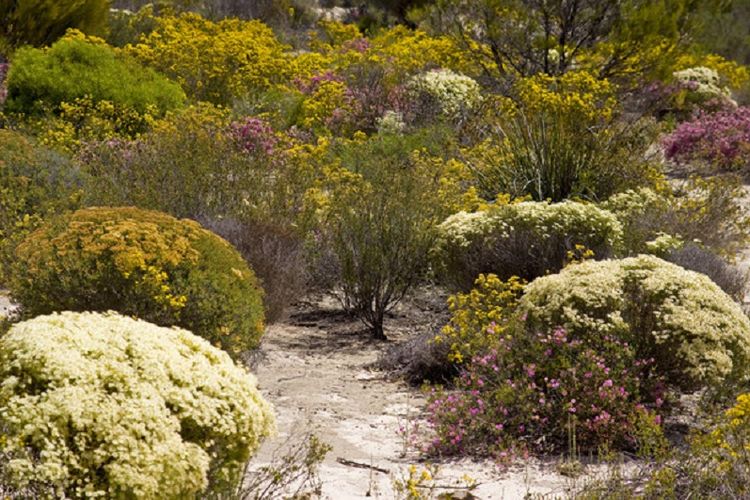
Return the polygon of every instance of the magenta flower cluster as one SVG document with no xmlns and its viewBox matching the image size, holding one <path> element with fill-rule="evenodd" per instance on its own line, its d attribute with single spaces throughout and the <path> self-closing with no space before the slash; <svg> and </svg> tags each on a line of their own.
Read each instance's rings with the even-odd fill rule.
<svg viewBox="0 0 750 500">
<path fill-rule="evenodd" d="M 522 449 L 544 452 L 564 448 L 573 425 L 580 448 L 596 450 L 599 446 L 634 447 L 635 425 L 642 413 L 649 413 L 653 420 L 659 421 L 659 411 L 664 399 L 664 387 L 651 373 L 652 360 L 636 359 L 634 349 L 627 343 L 612 337 L 605 337 L 593 343 L 571 338 L 560 328 L 552 332 L 534 335 L 515 335 L 499 340 L 497 348 L 484 355 L 476 357 L 456 381 L 454 390 L 433 390 L 429 398 L 427 412 L 432 434 L 428 449 L 436 454 L 461 455 L 468 454 L 503 458 Z"/>
<path fill-rule="evenodd" d="M 662 144 L 666 158 L 680 164 L 695 162 L 705 163 L 723 170 L 736 170 L 746 167 L 750 161 L 750 107 L 739 107 L 732 110 L 721 111 L 714 113 L 699 112 L 692 120 L 682 123 L 670 134 L 663 140 Z"/>
<path fill-rule="evenodd" d="M 249 153 L 262 153 L 266 155 L 272 155 L 277 144 L 278 140 L 271 126 L 263 120 L 255 117 L 246 117 L 244 120 L 232 123 L 230 127 L 232 135 L 243 150 Z"/>
</svg>

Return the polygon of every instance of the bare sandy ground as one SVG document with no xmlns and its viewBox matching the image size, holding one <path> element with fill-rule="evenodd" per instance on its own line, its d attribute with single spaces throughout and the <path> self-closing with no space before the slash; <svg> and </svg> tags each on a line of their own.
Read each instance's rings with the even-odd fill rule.
<svg viewBox="0 0 750 500">
<path fill-rule="evenodd" d="M 420 391 L 401 382 L 389 380 L 386 374 L 369 368 L 388 344 L 371 341 L 358 323 L 339 312 L 330 298 L 296 312 L 285 322 L 270 326 L 264 338 L 262 347 L 265 357 L 254 369 L 263 393 L 275 406 L 280 432 L 278 437 L 266 442 L 254 461 L 259 464 L 269 461 L 272 451 L 289 436 L 307 429 L 316 429 L 318 435 L 333 448 L 320 470 L 323 487 L 322 499 L 395 498 L 392 480 L 405 477 L 410 463 L 420 467 L 418 453 L 410 447 L 398 429 L 418 420 L 424 399 Z M 529 460 L 502 471 L 490 462 L 479 463 L 464 461 L 438 464 L 439 472 L 434 483 L 447 487 L 435 493 L 454 491 L 457 484 L 466 485 L 459 479 L 466 474 L 479 484 L 471 492 L 475 497 L 485 499 L 522 499 L 528 494 L 543 495 L 547 498 L 564 497 L 575 481 L 557 473 L 555 464 Z M 403 338 L 413 326 L 408 319 L 413 313 L 405 314 L 403 307 L 390 322 L 390 337 L 397 340 Z M 359 464 L 373 466 L 386 472 L 340 464 L 339 458 Z"/>
</svg>

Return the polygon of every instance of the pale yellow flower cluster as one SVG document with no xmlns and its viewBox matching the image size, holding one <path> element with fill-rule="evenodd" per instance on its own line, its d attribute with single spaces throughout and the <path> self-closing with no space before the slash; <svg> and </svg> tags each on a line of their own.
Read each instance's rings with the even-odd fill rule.
<svg viewBox="0 0 750 500">
<path fill-rule="evenodd" d="M 679 71 L 674 72 L 673 75 L 678 82 L 685 85 L 689 85 L 693 87 L 693 91 L 705 98 L 713 98 L 731 100 L 731 93 L 729 89 L 721 84 L 721 80 L 717 71 L 708 67 L 698 66 Z"/>
<path fill-rule="evenodd" d="M 451 216 L 439 226 L 438 248 L 465 248 L 479 238 L 507 238 L 520 229 L 531 230 L 541 239 L 548 238 L 553 235 L 568 235 L 572 241 L 586 244 L 590 242 L 603 243 L 612 248 L 619 246 L 622 235 L 622 227 L 615 215 L 594 205 L 566 200 L 560 203 L 539 202 L 529 201 L 517 203 L 493 205 L 482 211 L 472 213 L 460 212 Z"/>
<path fill-rule="evenodd" d="M 568 267 L 558 274 L 539 278 L 528 285 L 518 307 L 537 328 L 565 327 L 574 336 L 595 336 L 609 334 L 630 342 L 642 353 L 655 358 L 657 368 L 674 384 L 686 389 L 694 389 L 730 378 L 747 377 L 750 354 L 750 321 L 739 306 L 705 275 L 687 270 L 653 256 L 641 255 L 621 260 L 589 261 Z"/>
<path fill-rule="evenodd" d="M 183 329 L 160 327 L 113 313 L 83 313 L 63 312 L 18 323 L 0 340 L 0 427 L 6 434 L 0 442 L 1 452 L 9 457 L 5 472 L 15 488 L 42 485 L 52 488 L 55 496 L 91 497 L 184 498 L 205 491 L 229 487 L 238 480 L 245 463 L 264 436 L 272 434 L 276 427 L 271 407 L 259 394 L 254 377 L 233 363 L 227 354 Z"/>
<path fill-rule="evenodd" d="M 424 92 L 434 97 L 440 106 L 441 111 L 446 117 L 457 118 L 463 113 L 470 110 L 480 103 L 482 99 L 480 86 L 476 81 L 469 77 L 448 69 L 441 69 L 426 72 L 415 76 L 409 81 L 408 88 L 413 92 Z"/>
</svg>

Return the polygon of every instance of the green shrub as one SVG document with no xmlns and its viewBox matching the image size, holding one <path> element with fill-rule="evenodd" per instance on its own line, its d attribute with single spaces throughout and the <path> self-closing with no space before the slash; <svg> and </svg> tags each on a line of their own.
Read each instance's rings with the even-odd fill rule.
<svg viewBox="0 0 750 500">
<path fill-rule="evenodd" d="M 236 250 L 227 242 L 190 220 L 179 220 L 162 213 L 134 208 L 87 208 L 52 219 L 27 237 L 16 249 L 16 261 L 12 266 L 9 286 L 12 296 L 20 305 L 26 317 L 63 310 L 82 311 L 102 311 L 113 310 L 161 325 L 175 325 L 186 328 L 236 356 L 241 351 L 256 347 L 264 331 L 262 292 L 254 274 Z"/>
<path fill-rule="evenodd" d="M 589 261 L 568 267 L 558 274 L 537 279 L 528 285 L 519 304 L 519 311 L 525 315 L 528 332 L 543 331 L 559 327 L 565 328 L 572 338 L 586 339 L 594 335 L 611 335 L 634 346 L 639 359 L 655 359 L 655 368 L 673 386 L 686 390 L 692 390 L 707 386 L 718 387 L 723 381 L 727 386 L 747 376 L 750 351 L 750 322 L 739 306 L 706 276 L 686 270 L 655 257 L 643 255 L 626 259 L 596 262 Z"/>
<path fill-rule="evenodd" d="M 47 48 L 40 49 L 27 47 L 16 50 L 7 78 L 8 93 L 5 110 L 12 112 L 33 113 L 48 109 L 57 110 L 61 103 L 74 101 L 87 96 L 95 102 L 103 100 L 110 101 L 116 106 L 131 108 L 141 113 L 149 111 L 155 114 L 180 107 L 186 97 L 179 86 L 153 71 L 120 54 L 100 40 L 83 37 L 80 33 L 72 33 Z"/>
<path fill-rule="evenodd" d="M 78 208 L 83 184 L 83 176 L 68 158 L 38 145 L 29 138 L 19 133 L 5 129 L 0 129 L 0 284 L 6 279 L 7 267 L 11 261 L 15 246 L 32 230 L 40 224 L 43 218 L 61 210 Z"/>
<path fill-rule="evenodd" d="M 622 230 L 621 225 L 614 215 L 591 204 L 566 201 L 561 203 L 537 202 L 526 202 L 494 205 L 483 211 L 472 213 L 460 212 L 448 218 L 441 226 L 434 254 L 438 278 L 460 290 L 469 290 L 477 277 L 483 273 L 497 274 L 502 280 L 517 276 L 529 281 L 551 272 L 558 272 L 576 253 L 593 252 L 594 259 L 610 258 L 621 246 Z"/>
<path fill-rule="evenodd" d="M 16 489 L 36 492 L 39 497 L 191 498 L 203 493 L 221 493 L 237 487 L 245 464 L 264 437 L 273 433 L 275 425 L 271 407 L 259 394 L 254 377 L 233 363 L 225 353 L 185 330 L 162 327 L 116 314 L 63 312 L 18 323 L 0 340 L 0 378 L 4 381 L 0 397 L 0 450 L 5 459 L 0 466 L 0 482 Z"/>
<path fill-rule="evenodd" d="M 448 169 L 436 170 L 436 164 L 420 160 L 418 152 L 430 139 L 429 131 L 407 136 L 375 136 L 365 141 L 356 140 L 343 145 L 337 154 L 345 169 L 337 166 L 328 169 L 325 190 L 327 194 L 323 214 L 323 250 L 329 250 L 334 263 L 338 296 L 344 307 L 362 320 L 376 338 L 384 338 L 383 325 L 385 314 L 395 306 L 425 274 L 430 249 L 435 241 L 437 223 L 445 217 L 447 200 L 440 195 L 442 185 L 449 177 Z"/>
<path fill-rule="evenodd" d="M 644 119 L 634 120 L 627 117 L 617 100 L 615 84 L 584 71 L 572 71 L 558 77 L 542 74 L 518 79 L 514 87 L 517 99 L 486 99 L 486 112 L 478 116 L 478 145 L 467 151 L 466 159 L 472 166 L 485 196 L 491 200 L 499 193 L 509 193 L 516 197 L 529 195 L 536 201 L 576 198 L 600 200 L 622 190 L 652 184 L 657 176 L 657 164 L 651 161 L 648 152 L 656 133 L 652 122 Z"/>
</svg>

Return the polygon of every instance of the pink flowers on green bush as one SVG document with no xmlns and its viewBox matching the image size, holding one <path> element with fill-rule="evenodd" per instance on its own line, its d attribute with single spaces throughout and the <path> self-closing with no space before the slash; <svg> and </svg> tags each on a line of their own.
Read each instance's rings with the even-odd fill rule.
<svg viewBox="0 0 750 500">
<path fill-rule="evenodd" d="M 442 454 L 465 454 L 501 456 L 521 447 L 538 451 L 548 451 L 562 448 L 574 432 L 579 448 L 595 450 L 601 446 L 635 448 L 638 428 L 644 417 L 654 424 L 660 423 L 659 408 L 663 402 L 663 384 L 652 373 L 653 360 L 637 359 L 633 348 L 626 343 L 606 335 L 590 342 L 572 338 L 561 327 L 553 331 L 534 335 L 511 334 L 499 339 L 497 348 L 482 356 L 475 357 L 471 365 L 457 380 L 454 391 L 433 390 L 428 403 L 428 420 L 435 434 L 429 450 Z"/>
<path fill-rule="evenodd" d="M 663 144 L 665 154 L 668 159 L 681 164 L 696 162 L 706 163 L 723 170 L 736 170 L 745 167 L 750 160 L 750 107 L 740 107 L 733 110 L 720 111 L 712 114 L 704 113 L 699 113 L 690 121 L 682 123 L 669 135 L 664 139 Z"/>
<path fill-rule="evenodd" d="M 246 117 L 242 121 L 231 124 L 231 131 L 239 146 L 245 151 L 249 153 L 263 153 L 271 156 L 278 141 L 270 125 L 265 121 L 261 119 L 253 117 Z"/>
</svg>

